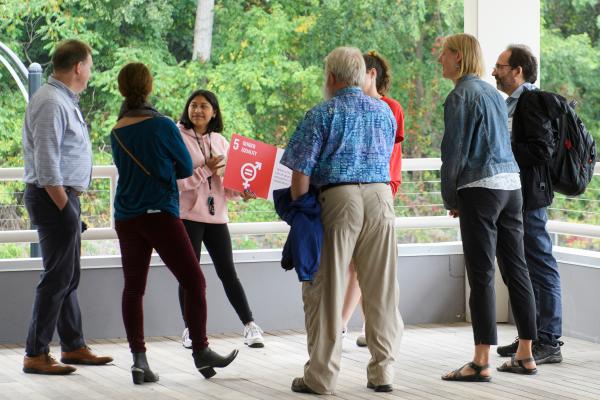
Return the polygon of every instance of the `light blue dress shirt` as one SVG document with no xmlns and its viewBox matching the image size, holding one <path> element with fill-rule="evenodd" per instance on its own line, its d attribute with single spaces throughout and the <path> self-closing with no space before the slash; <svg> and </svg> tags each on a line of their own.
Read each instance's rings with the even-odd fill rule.
<svg viewBox="0 0 600 400">
<path fill-rule="evenodd" d="M 41 187 L 50 186 L 69 186 L 79 191 L 85 191 L 90 184 L 92 167 L 92 152 L 88 129 L 79 106 L 79 97 L 74 93 L 62 82 L 50 76 L 47 84 L 41 87 L 30 100 L 26 112 L 22 136 L 24 159 L 24 181 Z"/>
</svg>

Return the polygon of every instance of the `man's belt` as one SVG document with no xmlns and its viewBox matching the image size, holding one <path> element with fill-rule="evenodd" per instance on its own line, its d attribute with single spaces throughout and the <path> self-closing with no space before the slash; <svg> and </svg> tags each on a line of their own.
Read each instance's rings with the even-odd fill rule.
<svg viewBox="0 0 600 400">
<path fill-rule="evenodd" d="M 319 188 L 319 192 L 321 193 L 325 192 L 325 191 L 335 187 L 349 185 L 360 185 L 373 184 L 380 183 L 389 184 L 389 182 L 340 182 L 338 183 L 332 183 L 324 185 Z"/>
<path fill-rule="evenodd" d="M 82 192 L 70 186 L 63 186 L 63 188 L 67 194 L 72 193 L 77 196 L 81 196 Z M 41 190 L 45 190 L 44 187 L 40 187 L 37 185 L 33 183 L 26 183 L 27 186 L 32 189 Z"/>
</svg>

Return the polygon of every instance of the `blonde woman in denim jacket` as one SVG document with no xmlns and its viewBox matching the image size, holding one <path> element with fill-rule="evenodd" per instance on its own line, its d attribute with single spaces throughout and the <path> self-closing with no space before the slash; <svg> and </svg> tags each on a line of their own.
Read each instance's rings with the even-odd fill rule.
<svg viewBox="0 0 600 400">
<path fill-rule="evenodd" d="M 537 372 L 531 349 L 532 340 L 536 339 L 535 305 L 533 291 L 524 256 L 522 210 L 519 170 L 511 149 L 506 106 L 500 94 L 492 86 L 480 79 L 484 69 L 481 49 L 477 39 L 467 33 L 446 37 L 439 59 L 444 77 L 453 81 L 455 86 L 444 102 L 444 135 L 441 147 L 441 181 L 443 202 L 452 217 L 459 218 L 467 274 L 471 290 L 469 302 L 474 335 L 475 349 L 472 361 L 457 369 L 442 376 L 443 380 L 456 381 L 487 382 L 491 380 L 489 361 L 490 345 L 497 345 L 494 284 L 495 256 L 503 278 L 508 287 L 510 300 L 520 339 L 518 350 L 512 359 L 499 367 L 498 371 L 531 375 Z"/>
</svg>

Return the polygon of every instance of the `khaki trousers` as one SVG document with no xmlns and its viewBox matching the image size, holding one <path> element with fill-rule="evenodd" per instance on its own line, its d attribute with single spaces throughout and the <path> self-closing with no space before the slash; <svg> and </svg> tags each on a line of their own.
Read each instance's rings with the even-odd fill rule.
<svg viewBox="0 0 600 400">
<path fill-rule="evenodd" d="M 319 195 L 322 211 L 321 217 L 324 229 L 324 238 L 319 269 L 313 281 L 303 283 L 303 296 L 309 358 L 304 368 L 304 382 L 313 390 L 321 394 L 330 394 L 334 391 L 340 367 L 342 340 L 341 336 L 342 326 L 341 315 L 348 265 L 353 258 L 356 267 L 365 316 L 365 329 L 367 345 L 371 355 L 367 368 L 367 380 L 375 385 L 392 384 L 394 375 L 393 364 L 403 330 L 403 323 L 398 309 L 399 291 L 396 277 L 397 249 L 394 227 L 394 215 L 391 190 L 388 185 L 380 183 L 347 185 L 330 188 Z"/>
</svg>

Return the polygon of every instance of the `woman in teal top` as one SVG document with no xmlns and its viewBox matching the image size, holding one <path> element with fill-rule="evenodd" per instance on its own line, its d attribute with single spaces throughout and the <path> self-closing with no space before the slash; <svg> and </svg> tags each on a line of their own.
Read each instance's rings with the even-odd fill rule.
<svg viewBox="0 0 600 400">
<path fill-rule="evenodd" d="M 119 239 L 124 277 L 124 287 L 122 301 L 123 320 L 134 362 L 131 368 L 134 383 L 156 382 L 159 376 L 151 371 L 147 361 L 143 325 L 143 299 L 152 251 L 156 249 L 157 253 L 185 290 L 185 315 L 192 341 L 193 357 L 196 368 L 206 379 L 215 375 L 214 367 L 226 367 L 237 355 L 237 349 L 224 358 L 209 348 L 206 332 L 207 312 L 205 292 L 206 282 L 184 227 L 179 217 L 179 201 L 176 179 L 190 176 L 193 170 L 190 156 L 173 121 L 161 115 L 146 102 L 152 88 L 152 77 L 146 66 L 140 63 L 130 63 L 121 70 L 118 77 L 119 89 L 125 99 L 118 121 L 111 134 L 113 158 L 119 174 L 115 203 L 115 227 Z"/>
<path fill-rule="evenodd" d="M 172 120 L 163 116 L 156 116 L 152 118 L 148 117 L 135 124 L 121 127 L 115 130 L 120 140 L 138 160 L 152 175 L 148 176 L 119 145 L 115 135 L 111 135 L 114 162 L 119 167 L 119 178 L 114 202 L 115 214 L 115 220 L 128 219 L 149 212 L 148 210 L 159 210 L 179 217 L 179 198 L 176 179 L 185 178 L 192 174 L 192 162 L 178 129 Z"/>
</svg>

